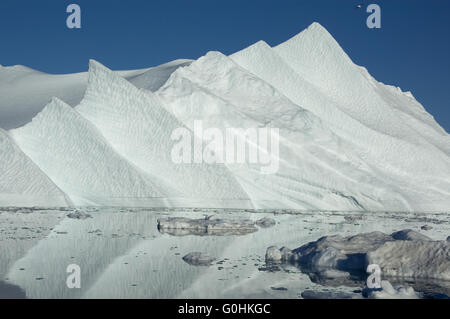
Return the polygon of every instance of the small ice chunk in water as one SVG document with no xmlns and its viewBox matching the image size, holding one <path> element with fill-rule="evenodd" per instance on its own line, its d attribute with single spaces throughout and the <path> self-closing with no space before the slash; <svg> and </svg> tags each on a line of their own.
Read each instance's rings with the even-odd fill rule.
<svg viewBox="0 0 450 319">
<path fill-rule="evenodd" d="M 261 219 L 260 219 L 255 222 L 256 225 L 263 228 L 268 228 L 273 226 L 277 223 L 276 222 L 274 219 L 266 217 L 265 217 Z"/>
<path fill-rule="evenodd" d="M 85 213 L 81 211 L 74 211 L 76 212 L 72 212 L 67 215 L 68 218 L 77 219 L 81 219 L 83 220 L 88 218 L 92 218 L 93 217 L 89 214 Z"/>
<path fill-rule="evenodd" d="M 198 266 L 209 266 L 216 258 L 213 257 L 205 253 L 201 252 L 191 252 L 183 257 L 182 259 L 187 263 L 191 265 Z"/>
</svg>

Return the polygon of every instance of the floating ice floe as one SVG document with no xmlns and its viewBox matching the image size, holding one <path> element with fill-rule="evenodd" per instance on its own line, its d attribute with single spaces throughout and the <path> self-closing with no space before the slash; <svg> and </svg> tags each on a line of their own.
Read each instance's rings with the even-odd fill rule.
<svg viewBox="0 0 450 319">
<path fill-rule="evenodd" d="M 379 232 L 365 233 L 347 237 L 337 235 L 324 237 L 293 250 L 284 247 L 280 249 L 274 246 L 269 247 L 266 252 L 266 262 L 277 262 L 286 261 L 297 262 L 310 273 L 323 274 L 327 277 L 333 277 L 333 271 L 339 271 L 339 277 L 344 277 L 341 272 L 354 273 L 365 273 L 367 266 L 371 264 L 378 264 L 384 276 L 388 276 L 404 278 L 450 280 L 450 241 L 435 241 L 412 230 L 402 230 L 389 235 Z"/>
<path fill-rule="evenodd" d="M 427 236 L 413 230 L 409 229 L 399 231 L 395 232 L 394 233 L 390 235 L 396 240 L 419 240 L 428 241 L 433 240 Z"/>
<path fill-rule="evenodd" d="M 262 228 L 266 228 L 274 226 L 276 223 L 277 222 L 273 219 L 268 217 L 265 217 L 260 219 L 255 222 L 256 225 Z"/>
<path fill-rule="evenodd" d="M 187 263 L 191 265 L 198 266 L 209 266 L 216 258 L 202 252 L 191 252 L 183 257 L 183 260 Z"/>
<path fill-rule="evenodd" d="M 197 219 L 191 219 L 183 217 L 176 217 L 162 218 L 158 220 L 158 228 L 160 232 L 177 236 L 190 235 L 241 235 L 251 233 L 257 231 L 254 221 L 247 219 L 228 220 L 216 218 L 207 215 L 205 218 Z"/>
<path fill-rule="evenodd" d="M 68 214 L 67 217 L 73 219 L 84 219 L 91 218 L 93 217 L 89 214 L 81 211 L 75 211 Z"/>
</svg>

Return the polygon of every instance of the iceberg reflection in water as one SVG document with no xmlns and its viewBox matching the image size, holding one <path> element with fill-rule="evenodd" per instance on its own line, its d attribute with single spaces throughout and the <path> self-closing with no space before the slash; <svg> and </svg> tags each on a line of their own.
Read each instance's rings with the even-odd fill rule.
<svg viewBox="0 0 450 319">
<path fill-rule="evenodd" d="M 277 212 L 242 210 L 180 209 L 92 208 L 82 210 L 91 218 L 70 218 L 66 216 L 77 211 L 69 209 L 31 209 L 24 213 L 19 209 L 0 209 L 0 297 L 55 298 L 300 298 L 303 291 L 330 291 L 340 295 L 363 289 L 364 278 L 345 278 L 330 280 L 310 274 L 294 264 L 266 265 L 264 257 L 268 246 L 297 247 L 327 235 L 347 236 L 365 232 L 378 231 L 389 233 L 407 228 L 413 229 L 436 240 L 446 240 L 449 230 L 450 214 L 351 212 Z M 220 233 L 218 237 L 213 233 L 206 236 L 204 232 L 185 230 L 181 234 L 176 231 L 158 231 L 158 220 L 165 220 L 169 217 L 183 217 L 187 220 L 205 220 L 205 215 L 228 221 L 250 220 L 249 225 L 265 217 L 273 218 L 277 223 L 269 228 L 257 227 L 248 233 Z M 435 292 L 448 295 L 450 291 L 450 282 L 405 281 L 417 291 Z M 196 267 L 183 261 L 183 256 L 193 252 L 202 252 L 216 259 L 207 267 Z M 69 289 L 65 283 L 69 275 L 66 271 L 70 264 L 79 265 L 81 270 L 81 289 Z"/>
</svg>

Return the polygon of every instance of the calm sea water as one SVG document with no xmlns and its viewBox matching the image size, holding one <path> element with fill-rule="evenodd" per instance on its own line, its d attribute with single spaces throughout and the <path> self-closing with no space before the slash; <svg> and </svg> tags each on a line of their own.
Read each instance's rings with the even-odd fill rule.
<svg viewBox="0 0 450 319">
<path fill-rule="evenodd" d="M 114 208 L 86 208 L 82 210 L 93 217 L 84 220 L 67 218 L 68 210 L 46 209 L 21 210 L 0 208 L 0 297 L 53 298 L 301 298 L 302 291 L 309 290 L 332 292 L 351 292 L 364 287 L 364 281 L 334 282 L 319 282 L 297 266 L 286 264 L 275 268 L 267 267 L 264 258 L 266 248 L 273 245 L 295 248 L 324 236 L 338 234 L 344 236 L 365 232 L 380 231 L 387 233 L 407 228 L 417 230 L 436 240 L 444 240 L 450 233 L 450 213 L 424 214 L 420 213 L 346 212 L 325 212 L 206 210 L 194 209 L 185 210 Z M 274 218 L 278 224 L 269 228 L 261 228 L 253 233 L 242 235 L 225 235 L 203 236 L 188 234 L 177 236 L 159 232 L 157 228 L 157 218 L 171 216 L 201 218 L 205 215 L 215 215 L 220 218 L 233 219 L 248 218 L 254 220 L 266 217 Z M 205 252 L 217 259 L 211 266 L 192 266 L 183 261 L 182 256 L 195 251 Z M 408 282 L 416 288 L 450 294 L 450 283 Z M 67 278 L 71 275 L 66 271 L 69 265 L 80 266 L 80 288 L 68 289 Z M 425 231 L 419 228 L 427 224 L 433 228 Z"/>
</svg>

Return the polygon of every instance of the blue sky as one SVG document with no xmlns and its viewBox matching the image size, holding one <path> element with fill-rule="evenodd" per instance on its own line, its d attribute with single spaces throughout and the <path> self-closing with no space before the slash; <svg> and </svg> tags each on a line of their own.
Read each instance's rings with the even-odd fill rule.
<svg viewBox="0 0 450 319">
<path fill-rule="evenodd" d="M 279 44 L 302 30 L 315 20 L 325 26 L 355 62 L 366 67 L 377 80 L 412 91 L 415 96 L 446 130 L 450 133 L 450 110 L 449 106 L 450 86 L 450 0 L 387 0 L 381 1 L 351 0 L 129 0 L 0 0 L 0 65 L 22 64 L 48 73 L 67 73 L 87 70 L 89 57 L 95 59 L 113 69 L 131 69 L 152 66 L 179 58 L 197 58 L 211 50 L 218 50 L 226 54 L 235 52 L 259 40 L 264 40 L 271 45 Z M 71 3 L 79 4 L 82 11 L 82 27 L 79 31 L 66 28 L 66 6 Z M 380 4 L 382 11 L 382 29 L 367 29 L 365 7 L 371 3 Z M 363 9 L 354 8 L 357 3 L 363 3 Z"/>
</svg>

